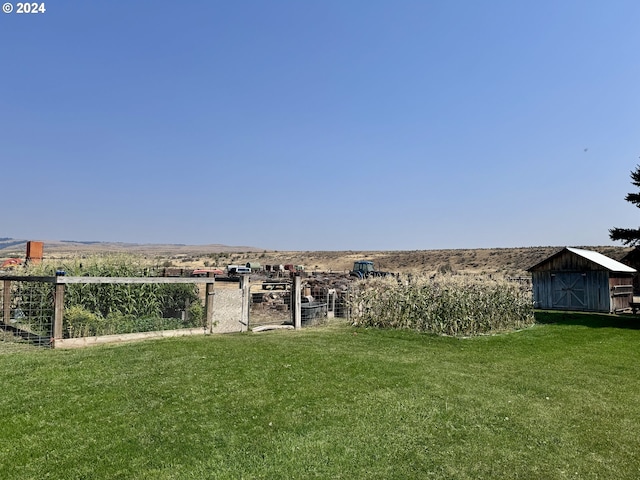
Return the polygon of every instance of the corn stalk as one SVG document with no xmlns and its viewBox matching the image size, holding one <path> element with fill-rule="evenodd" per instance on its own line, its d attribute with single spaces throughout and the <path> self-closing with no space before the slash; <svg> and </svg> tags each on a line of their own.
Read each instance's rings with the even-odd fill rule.
<svg viewBox="0 0 640 480">
<path fill-rule="evenodd" d="M 469 336 L 522 328 L 532 325 L 534 320 L 531 292 L 514 283 L 501 279 L 476 276 L 440 275 L 436 278 L 424 277 L 405 279 L 373 279 L 357 282 L 354 288 L 351 303 L 352 320 L 355 325 L 386 328 L 407 329 L 443 335 Z"/>
</svg>

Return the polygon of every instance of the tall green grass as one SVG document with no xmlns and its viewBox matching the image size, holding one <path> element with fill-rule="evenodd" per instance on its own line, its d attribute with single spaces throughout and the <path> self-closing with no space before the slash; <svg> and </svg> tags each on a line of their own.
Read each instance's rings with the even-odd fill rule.
<svg viewBox="0 0 640 480">
<path fill-rule="evenodd" d="M 531 293 L 517 284 L 501 279 L 479 276 L 440 275 L 435 278 L 418 277 L 402 280 L 383 278 L 364 280 L 355 285 L 351 302 L 352 319 L 355 325 L 399 329 L 407 329 L 443 335 L 476 335 L 528 327 L 534 323 L 533 306 Z"/>
</svg>

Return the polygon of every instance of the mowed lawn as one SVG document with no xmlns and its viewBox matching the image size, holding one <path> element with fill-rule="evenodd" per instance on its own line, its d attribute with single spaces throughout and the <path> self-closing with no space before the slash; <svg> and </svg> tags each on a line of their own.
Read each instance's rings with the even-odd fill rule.
<svg viewBox="0 0 640 480">
<path fill-rule="evenodd" d="M 640 319 L 594 315 L 538 313 L 539 324 L 525 331 L 495 336 L 464 339 L 432 336 L 407 332 L 356 329 L 345 324 L 299 331 L 167 339 L 116 346 L 103 346 L 74 351 L 0 348 L 1 383 L 0 400 L 0 478 L 15 479 L 133 479 L 277 478 L 484 479 L 640 479 Z"/>
</svg>

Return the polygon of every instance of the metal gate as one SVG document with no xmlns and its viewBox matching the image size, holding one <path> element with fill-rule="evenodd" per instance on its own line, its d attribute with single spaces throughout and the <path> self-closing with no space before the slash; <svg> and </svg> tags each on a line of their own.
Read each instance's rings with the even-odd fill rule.
<svg viewBox="0 0 640 480">
<path fill-rule="evenodd" d="M 266 281 L 264 282 L 251 284 L 249 288 L 249 329 L 266 325 L 293 325 L 291 311 L 291 282 L 287 281 Z"/>
</svg>

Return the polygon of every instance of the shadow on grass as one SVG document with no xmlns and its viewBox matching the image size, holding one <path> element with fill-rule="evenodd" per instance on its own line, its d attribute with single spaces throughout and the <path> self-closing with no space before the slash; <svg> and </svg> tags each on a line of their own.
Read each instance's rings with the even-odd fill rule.
<svg viewBox="0 0 640 480">
<path fill-rule="evenodd" d="M 640 330 L 640 316 L 628 314 L 619 315 L 583 312 L 547 311 L 540 310 L 535 312 L 535 317 L 536 323 L 545 324 L 574 325 L 584 326 L 594 328 L 616 328 Z"/>
</svg>

